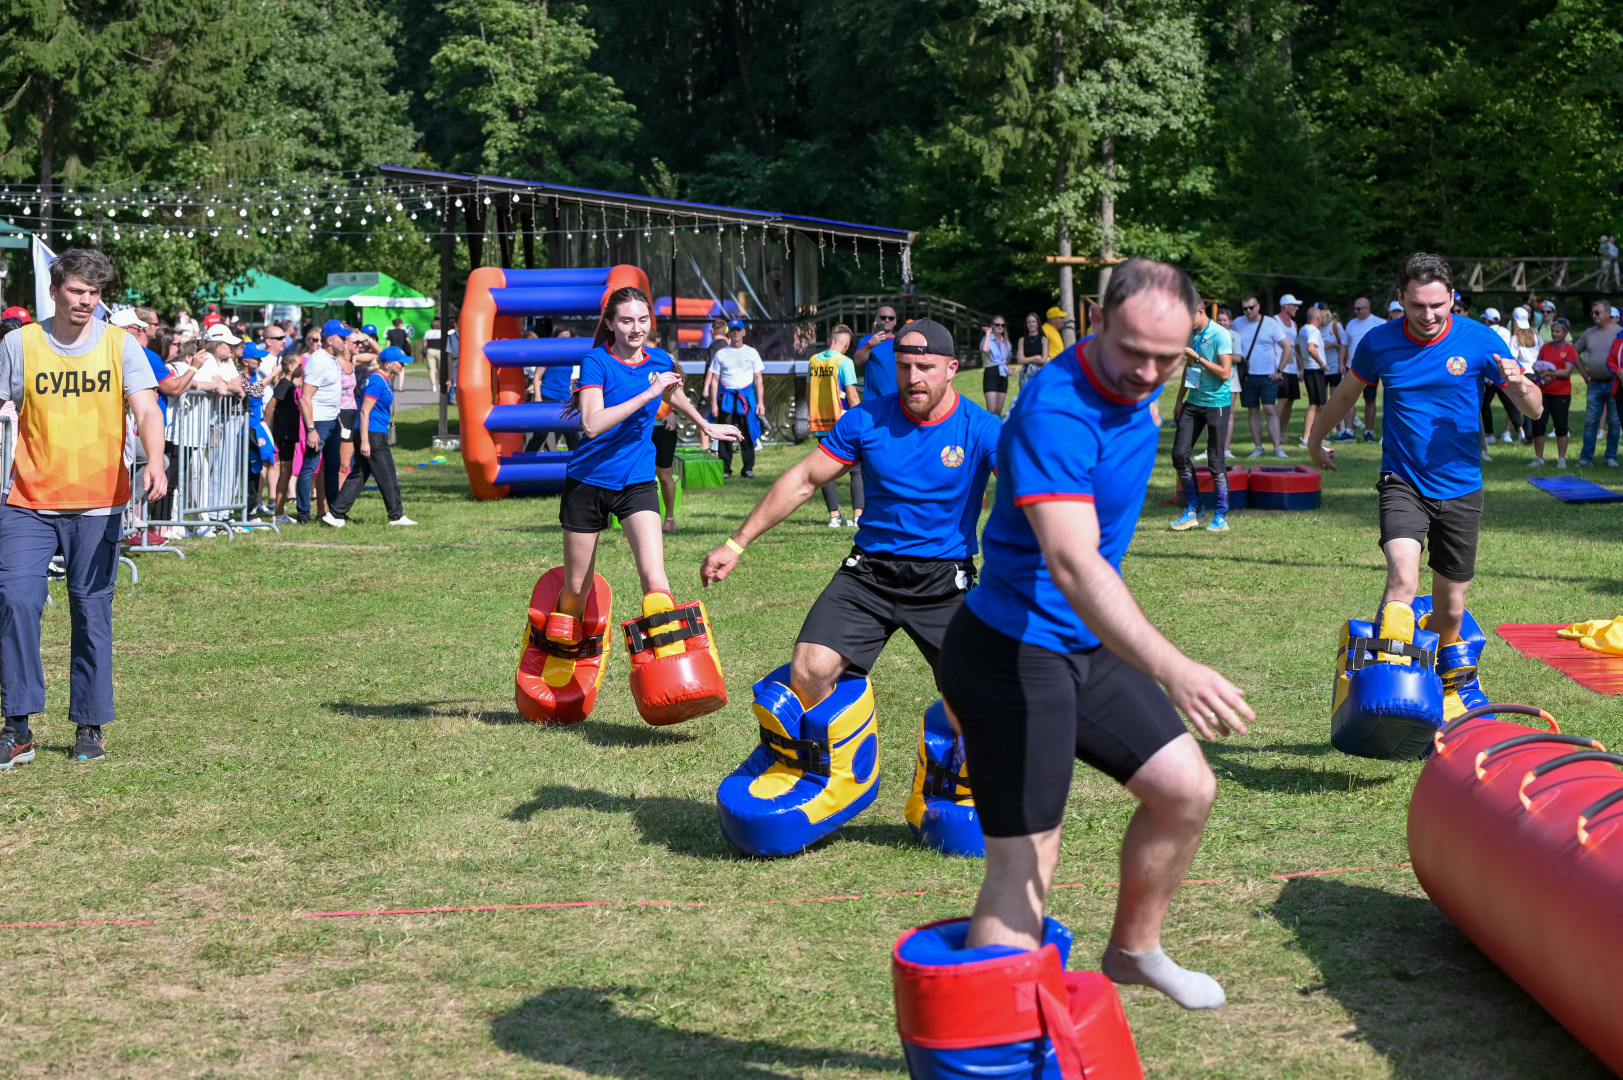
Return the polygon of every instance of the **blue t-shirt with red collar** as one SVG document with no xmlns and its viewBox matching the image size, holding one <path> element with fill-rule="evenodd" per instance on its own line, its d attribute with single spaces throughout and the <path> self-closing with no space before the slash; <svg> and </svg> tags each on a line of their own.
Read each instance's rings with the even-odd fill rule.
<svg viewBox="0 0 1623 1080">
<path fill-rule="evenodd" d="M 613 491 L 655 479 L 655 450 L 650 435 L 662 400 L 656 397 L 608 431 L 579 442 L 566 471 L 567 478 Z M 605 408 L 632 400 L 646 391 L 656 375 L 677 369 L 671 355 L 656 347 L 644 347 L 634 363 L 618 359 L 606 345 L 595 348 L 581 360 L 579 389 L 600 387 Z"/>
<path fill-rule="evenodd" d="M 1118 571 L 1137 524 L 1156 457 L 1159 431 L 1151 399 L 1135 403 L 1104 388 L 1084 361 L 1081 352 L 1091 336 L 1058 354 L 1023 388 L 1002 430 L 998 451 L 999 480 L 993 509 L 984 532 L 985 566 L 978 583 L 965 600 L 978 618 L 1006 635 L 1057 652 L 1081 652 L 1101 644 L 1051 579 L 1041 547 L 1023 508 L 1044 501 L 1079 501 L 1093 504 L 1100 527 L 1099 553 Z"/>
<path fill-rule="evenodd" d="M 1469 319 L 1451 317 L 1442 334 L 1429 344 L 1414 340 L 1401 316 L 1369 331 L 1360 342 L 1349 370 L 1366 384 L 1380 383 L 1384 389 L 1382 472 L 1396 474 L 1429 499 L 1452 499 L 1471 494 L 1483 486 L 1480 463 L 1480 388 L 1484 379 L 1496 386 L 1506 385 L 1494 356 L 1506 354 L 1506 344 L 1490 327 Z"/>
<path fill-rule="evenodd" d="M 939 420 L 923 424 L 908 414 L 897 393 L 869 398 L 844 413 L 820 443 L 820 450 L 843 464 L 861 463 L 866 501 L 854 542 L 862 552 L 920 558 L 965 560 L 977 552 L 976 532 L 988 477 L 996 467 L 998 438 L 1002 426 L 997 417 L 953 391 L 956 399 L 951 412 Z"/>
<path fill-rule="evenodd" d="M 896 373 L 894 348 L 896 340 L 893 336 L 874 345 L 868 359 L 864 364 L 863 396 L 875 398 L 898 393 L 899 389 Z M 871 334 L 859 343 L 858 349 L 868 346 L 876 335 Z"/>
</svg>

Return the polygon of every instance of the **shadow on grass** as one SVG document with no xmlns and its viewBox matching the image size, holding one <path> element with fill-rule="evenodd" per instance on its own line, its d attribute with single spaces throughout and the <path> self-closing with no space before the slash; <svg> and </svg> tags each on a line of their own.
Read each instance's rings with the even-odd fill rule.
<svg viewBox="0 0 1623 1080">
<path fill-rule="evenodd" d="M 1249 556 L 1207 551 L 1178 552 L 1134 551 L 1135 559 L 1195 561 L 1204 563 L 1225 562 L 1294 569 L 1317 569 L 1365 571 L 1381 568 L 1375 560 L 1361 561 L 1311 562 L 1289 558 Z M 1565 577 L 1566 581 L 1576 587 L 1583 587 L 1598 595 L 1623 595 L 1623 578 L 1596 575 L 1587 577 Z M 1550 575 L 1535 572 L 1515 571 L 1478 566 L 1476 577 L 1546 583 Z"/>
<path fill-rule="evenodd" d="M 324 707 L 341 714 L 366 719 L 471 718 L 488 725 L 506 725 L 526 722 L 515 710 L 478 710 L 470 700 L 440 700 L 376 704 L 342 701 L 324 702 Z"/>
<path fill-rule="evenodd" d="M 607 747 L 636 747 L 672 744 L 693 741 L 699 737 L 697 732 L 687 727 L 657 726 L 642 724 L 621 724 L 589 720 L 570 727 L 593 745 Z"/>
<path fill-rule="evenodd" d="M 1296 934 L 1293 944 L 1318 968 L 1320 983 L 1297 990 L 1304 996 L 1325 992 L 1352 1015 L 1357 1038 L 1386 1058 L 1397 1080 L 1441 1080 L 1445 1078 L 1528 1077 L 1601 1078 L 1612 1074 L 1480 952 L 1429 901 L 1326 878 L 1292 878 L 1271 908 L 1272 916 Z"/>
<path fill-rule="evenodd" d="M 1260 765 L 1251 763 L 1247 758 L 1259 752 L 1295 752 L 1283 747 L 1247 747 L 1218 745 L 1205 747 L 1208 763 L 1219 778 L 1237 783 L 1250 790 L 1262 792 L 1305 794 L 1353 792 L 1392 783 L 1393 776 L 1365 776 L 1354 773 L 1350 768 L 1342 769 L 1286 765 Z"/>
<path fill-rule="evenodd" d="M 715 803 L 670 796 L 622 796 L 595 790 L 564 785 L 547 785 L 536 789 L 532 797 L 505 815 L 511 820 L 525 822 L 550 811 L 570 809 L 582 809 L 630 815 L 644 842 L 659 845 L 676 854 L 720 860 L 745 858 L 727 843 L 720 832 Z"/>
<path fill-rule="evenodd" d="M 649 1019 L 623 1015 L 619 1005 L 646 993 L 635 988 L 603 989 L 561 986 L 537 995 L 491 1021 L 492 1040 L 503 1050 L 543 1064 L 567 1068 L 587 1075 L 649 1080 L 748 1076 L 771 1080 L 790 1078 L 831 1069 L 900 1072 L 905 1066 L 900 1058 L 818 1047 L 803 1047 L 758 1039 L 738 1039 L 669 1027 Z"/>
<path fill-rule="evenodd" d="M 866 822 L 860 821 L 856 823 L 845 825 L 834 832 L 829 839 L 870 844 L 875 846 L 902 849 L 918 848 L 919 843 L 906 823 L 885 823 L 870 821 Z"/>
</svg>

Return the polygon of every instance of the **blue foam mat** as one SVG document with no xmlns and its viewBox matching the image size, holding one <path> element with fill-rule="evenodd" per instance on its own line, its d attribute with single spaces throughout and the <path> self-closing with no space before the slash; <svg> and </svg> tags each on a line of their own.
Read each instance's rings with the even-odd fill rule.
<svg viewBox="0 0 1623 1080">
<path fill-rule="evenodd" d="M 1574 476 L 1541 476 L 1527 478 L 1528 482 L 1564 502 L 1575 503 L 1610 502 L 1623 501 L 1623 493 L 1614 492 L 1592 481 Z"/>
</svg>

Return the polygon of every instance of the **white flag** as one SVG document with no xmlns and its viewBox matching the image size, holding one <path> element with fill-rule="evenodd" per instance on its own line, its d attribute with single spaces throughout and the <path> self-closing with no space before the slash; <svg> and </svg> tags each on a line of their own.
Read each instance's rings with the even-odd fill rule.
<svg viewBox="0 0 1623 1080">
<path fill-rule="evenodd" d="M 30 237 L 35 295 L 34 319 L 41 322 L 54 316 L 54 303 L 49 296 L 50 276 L 50 265 L 57 256 L 36 236 Z"/>
</svg>

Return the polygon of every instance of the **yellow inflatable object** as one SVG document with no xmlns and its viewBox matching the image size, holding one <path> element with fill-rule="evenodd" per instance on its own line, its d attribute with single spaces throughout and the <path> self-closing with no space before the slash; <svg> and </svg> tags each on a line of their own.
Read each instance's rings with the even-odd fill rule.
<svg viewBox="0 0 1623 1080">
<path fill-rule="evenodd" d="M 1557 632 L 1558 636 L 1568 639 L 1576 639 L 1583 647 L 1603 654 L 1623 656 L 1623 615 L 1613 619 L 1592 620 L 1574 624 Z"/>
</svg>

